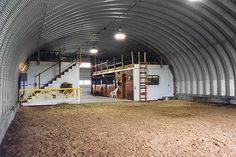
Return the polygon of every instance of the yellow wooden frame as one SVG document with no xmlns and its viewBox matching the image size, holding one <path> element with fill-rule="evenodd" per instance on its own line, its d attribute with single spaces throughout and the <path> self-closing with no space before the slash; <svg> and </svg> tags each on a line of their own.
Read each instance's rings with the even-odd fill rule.
<svg viewBox="0 0 236 157">
<path fill-rule="evenodd" d="M 27 101 L 32 99 L 33 98 L 39 99 L 39 95 L 44 95 L 46 99 L 50 99 L 50 97 L 56 96 L 56 98 L 63 98 L 80 97 L 82 95 L 82 91 L 81 88 L 47 88 L 43 89 L 33 88 L 28 88 L 26 89 L 20 89 L 19 91 L 20 93 L 24 93 L 24 95 L 28 94 L 30 96 L 26 96 L 22 98 L 19 98 L 19 101 Z"/>
</svg>

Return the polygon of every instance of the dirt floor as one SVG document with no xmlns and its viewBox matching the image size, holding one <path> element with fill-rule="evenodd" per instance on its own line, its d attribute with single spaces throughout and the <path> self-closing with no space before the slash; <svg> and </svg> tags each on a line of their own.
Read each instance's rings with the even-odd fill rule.
<svg viewBox="0 0 236 157">
<path fill-rule="evenodd" d="M 230 106 L 221 106 L 213 104 L 205 104 L 179 100 L 175 101 L 140 103 L 129 102 L 82 105 L 66 105 L 42 107 L 24 107 L 20 109 L 7 134 L 1 148 L 1 157 L 62 157 L 85 156 L 117 156 L 121 157 L 132 156 L 142 157 L 151 156 L 207 156 L 219 156 L 236 157 L 236 107 Z"/>
</svg>

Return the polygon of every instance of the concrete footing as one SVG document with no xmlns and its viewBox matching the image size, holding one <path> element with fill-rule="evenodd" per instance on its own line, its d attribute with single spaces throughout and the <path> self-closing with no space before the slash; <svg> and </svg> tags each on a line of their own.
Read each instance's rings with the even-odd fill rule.
<svg viewBox="0 0 236 157">
<path fill-rule="evenodd" d="M 4 116 L 0 118 L 0 145 L 2 141 L 11 123 L 14 118 L 17 111 L 18 111 L 19 105 L 18 103 L 17 105 L 16 105 L 4 115 Z"/>
<path fill-rule="evenodd" d="M 225 104 L 231 104 L 236 105 L 236 96 L 234 97 L 213 96 L 207 96 L 191 95 L 186 95 L 176 94 L 176 98 L 181 99 L 191 100 L 195 101 L 208 102 L 216 103 Z"/>
</svg>

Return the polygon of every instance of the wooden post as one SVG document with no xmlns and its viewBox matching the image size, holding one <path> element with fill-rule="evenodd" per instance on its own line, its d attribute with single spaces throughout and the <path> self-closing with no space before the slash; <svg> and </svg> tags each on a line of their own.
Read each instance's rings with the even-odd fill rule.
<svg viewBox="0 0 236 157">
<path fill-rule="evenodd" d="M 140 51 L 138 51 L 138 64 L 140 64 Z"/>
<path fill-rule="evenodd" d="M 80 66 L 82 63 L 82 53 L 80 47 L 79 49 L 80 61 Z"/>
<path fill-rule="evenodd" d="M 39 74 L 38 77 L 38 86 L 39 90 L 41 85 L 40 86 L 41 83 L 41 79 L 40 81 L 41 77 L 40 79 L 41 75 L 40 77 L 41 74 Z"/>
<path fill-rule="evenodd" d="M 79 60 L 79 48 L 77 52 L 76 50 L 76 61 L 78 64 Z"/>
<path fill-rule="evenodd" d="M 40 65 L 40 49 L 38 52 L 37 61 L 37 65 Z"/>
<path fill-rule="evenodd" d="M 163 56 L 161 56 L 161 69 L 163 66 Z"/>
<path fill-rule="evenodd" d="M 109 68 L 109 61 L 107 59 L 106 63 L 107 67 L 107 72 Z"/>
<path fill-rule="evenodd" d="M 144 63 L 148 62 L 147 61 L 147 56 L 145 55 L 147 55 L 145 51 L 144 53 Z"/>
<path fill-rule="evenodd" d="M 59 76 L 61 73 L 61 57 L 62 49 L 60 47 L 59 52 Z"/>
<path fill-rule="evenodd" d="M 121 54 L 121 56 L 122 68 L 124 68 L 124 61 L 123 54 Z"/>
<path fill-rule="evenodd" d="M 114 71 L 116 68 L 115 63 L 116 65 L 115 61 L 115 57 L 113 57 Z"/>
<path fill-rule="evenodd" d="M 95 57 L 95 71 L 97 74 L 97 59 Z"/>
<path fill-rule="evenodd" d="M 132 67 L 134 67 L 134 52 L 132 50 L 131 55 L 132 63 Z"/>
<path fill-rule="evenodd" d="M 92 95 L 97 96 L 96 93 L 97 89 L 96 91 L 96 80 L 95 83 L 94 92 L 93 90 L 94 94 Z"/>
</svg>

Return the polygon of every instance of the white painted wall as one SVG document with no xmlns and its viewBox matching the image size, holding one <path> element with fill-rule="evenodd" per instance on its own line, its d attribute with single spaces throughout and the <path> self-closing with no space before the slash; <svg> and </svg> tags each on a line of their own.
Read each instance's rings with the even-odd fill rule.
<svg viewBox="0 0 236 157">
<path fill-rule="evenodd" d="M 65 82 L 72 84 L 72 88 L 79 88 L 80 86 L 79 81 L 80 81 L 79 77 L 80 79 L 80 70 L 79 65 L 77 65 L 75 66 L 59 78 L 57 80 L 53 81 L 54 82 L 47 87 L 52 88 L 60 88 L 61 84 Z"/>
<path fill-rule="evenodd" d="M 174 89 L 173 76 L 170 70 L 168 65 L 164 65 L 163 64 L 162 69 L 160 65 L 148 65 L 147 68 L 147 75 L 159 75 L 159 79 L 160 83 L 159 85 L 148 85 L 147 88 L 147 99 L 150 100 L 155 100 L 159 99 L 163 97 L 167 97 L 174 96 Z M 135 101 L 139 101 L 139 66 L 140 65 L 136 64 L 134 66 L 134 79 L 133 77 L 134 83 L 134 99 Z"/>
<path fill-rule="evenodd" d="M 36 82 L 38 86 L 38 77 L 35 77 L 36 75 L 52 66 L 53 65 L 57 63 L 53 62 L 40 62 L 40 65 L 37 65 L 37 62 L 33 61 L 31 61 L 29 66 L 30 66 L 26 73 L 27 73 L 27 77 L 26 88 L 35 88 L 35 82 Z M 59 74 L 59 65 L 56 65 L 56 66 L 47 71 L 41 75 L 41 86 L 48 83 L 50 80 Z M 66 62 L 62 62 L 61 69 L 61 71 L 65 70 L 66 67 L 72 63 Z"/>
</svg>

